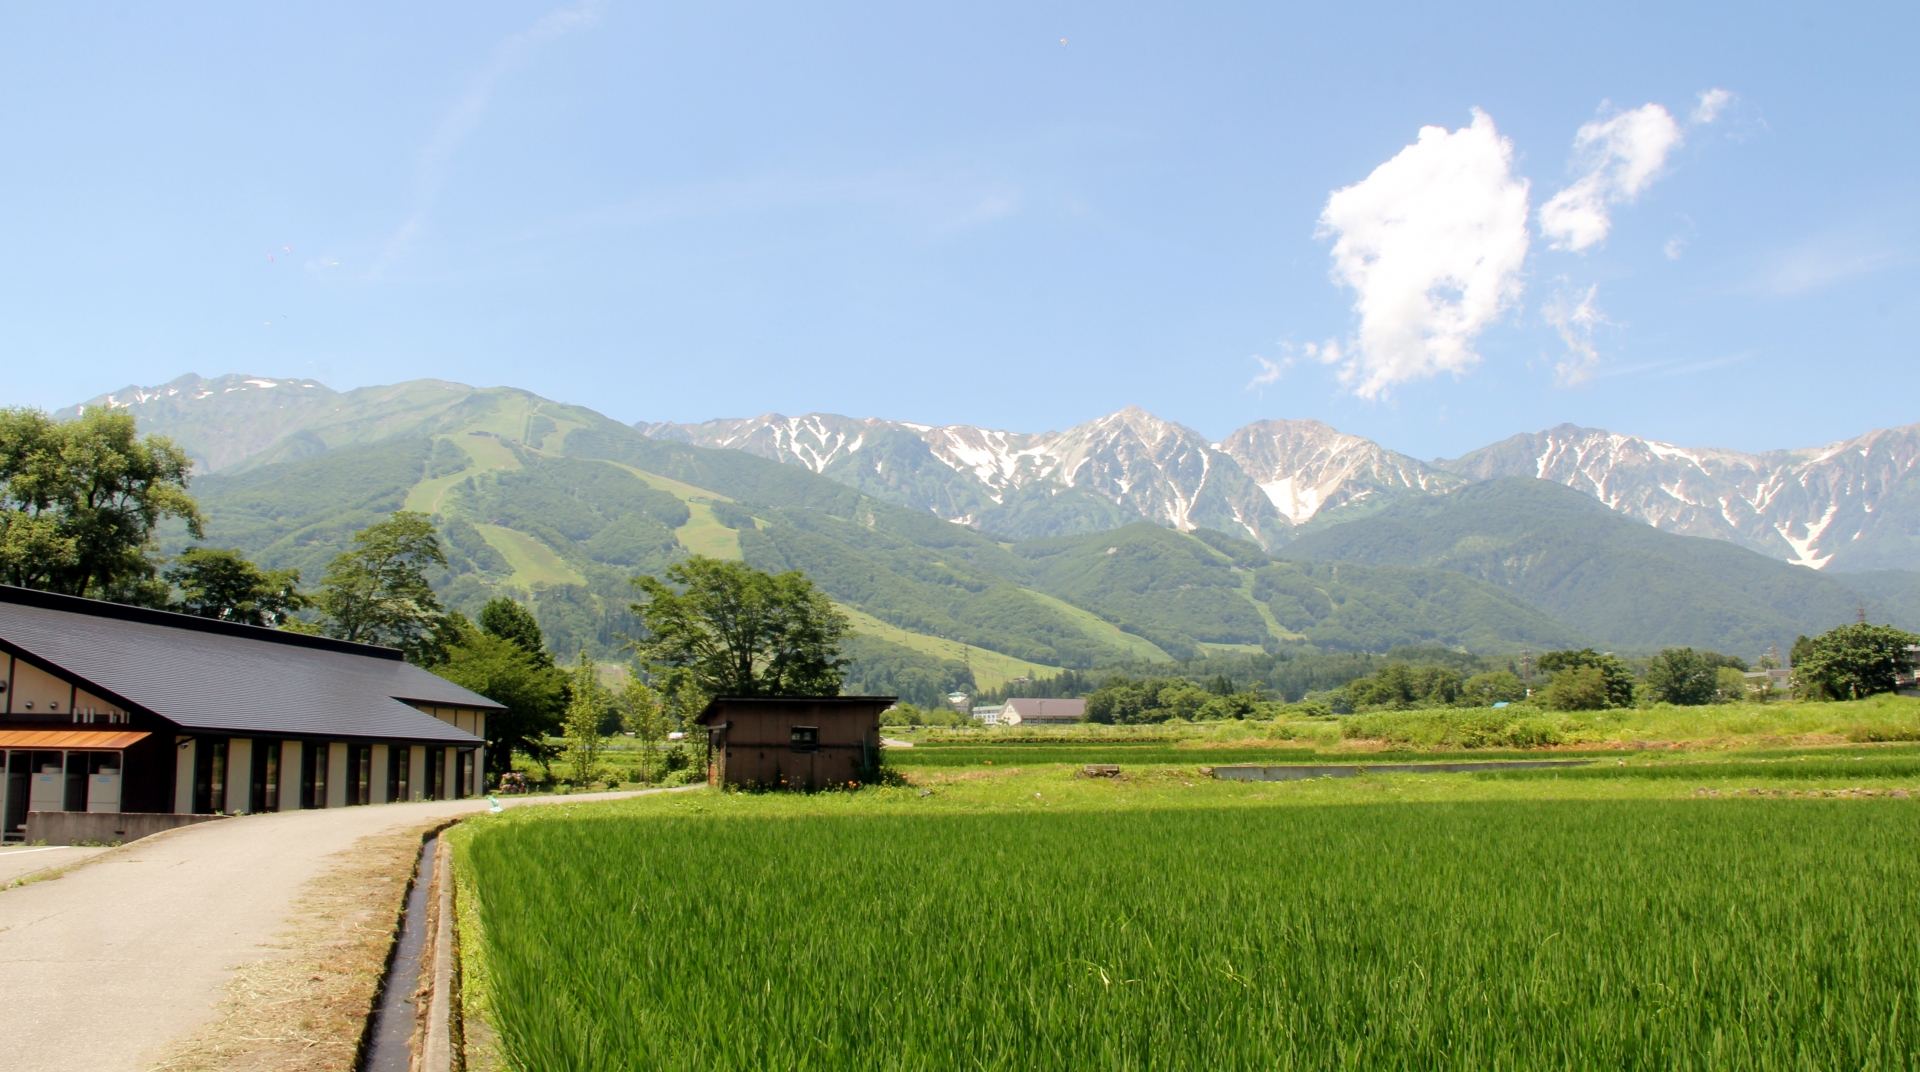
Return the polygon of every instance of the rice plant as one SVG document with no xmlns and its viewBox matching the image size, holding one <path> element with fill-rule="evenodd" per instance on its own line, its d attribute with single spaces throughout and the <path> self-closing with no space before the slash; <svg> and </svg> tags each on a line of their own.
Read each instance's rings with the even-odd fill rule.
<svg viewBox="0 0 1920 1072">
<path fill-rule="evenodd" d="M 533 1072 L 633 1069 L 1194 1069 L 1345 1068 L 1910 1069 L 1920 1065 L 1919 810 L 1887 801 L 1587 802 L 996 813 L 584 817 L 488 823 L 473 833 L 466 858 L 480 901 L 492 1014 L 511 1066 Z"/>
</svg>

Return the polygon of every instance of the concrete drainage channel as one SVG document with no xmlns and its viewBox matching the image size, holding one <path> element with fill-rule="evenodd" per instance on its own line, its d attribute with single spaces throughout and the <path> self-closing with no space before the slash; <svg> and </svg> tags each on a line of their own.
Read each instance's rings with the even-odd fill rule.
<svg viewBox="0 0 1920 1072">
<path fill-rule="evenodd" d="M 458 819 L 427 832 L 421 848 L 386 973 L 363 1036 L 357 1072 L 465 1072 L 464 1033 L 458 1014 L 459 984 L 453 865 L 450 846 L 443 835 Z M 705 784 L 588 796 L 580 802 L 705 790 Z"/>
<path fill-rule="evenodd" d="M 453 877 L 450 851 L 441 835 L 443 828 L 424 839 L 406 900 L 401 926 L 366 1035 L 359 1072 L 454 1072 L 452 1008 L 454 985 Z"/>
</svg>

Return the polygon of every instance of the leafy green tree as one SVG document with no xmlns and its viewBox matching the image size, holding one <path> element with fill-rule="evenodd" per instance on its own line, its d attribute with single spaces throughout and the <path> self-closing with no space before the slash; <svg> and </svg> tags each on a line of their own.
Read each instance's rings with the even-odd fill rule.
<svg viewBox="0 0 1920 1072">
<path fill-rule="evenodd" d="M 311 598 L 299 591 L 299 570 L 264 571 L 235 550 L 193 547 L 180 554 L 162 574 L 178 593 L 168 609 L 201 617 L 258 626 L 280 627 L 295 613 L 313 604 Z"/>
<path fill-rule="evenodd" d="M 680 681 L 689 680 L 708 696 L 826 696 L 838 694 L 846 660 L 840 657 L 841 643 L 852 634 L 849 622 L 809 580 L 797 571 L 773 575 L 738 562 L 693 555 L 665 571 L 668 583 L 646 575 L 632 581 L 646 599 L 631 606 L 648 633 L 631 645 L 651 672 Z"/>
<path fill-rule="evenodd" d="M 1372 676 L 1355 680 L 1346 686 L 1348 701 L 1354 710 L 1395 710 L 1451 706 L 1461 698 L 1462 674 L 1451 667 L 1431 666 L 1412 666 L 1402 663 L 1395 663 L 1380 669 Z"/>
<path fill-rule="evenodd" d="M 668 720 L 660 695 L 636 673 L 629 673 L 624 684 L 614 698 L 621 722 L 627 732 L 633 733 L 642 750 L 642 781 L 654 781 L 658 747 L 668 732 Z"/>
<path fill-rule="evenodd" d="M 506 711 L 490 713 L 486 720 L 487 768 L 495 778 L 510 771 L 515 752 L 543 762 L 552 754 L 546 740 L 559 732 L 569 696 L 566 674 L 553 666 L 550 655 L 544 662 L 511 641 L 476 628 L 456 612 L 447 616 L 439 660 L 429 667 L 435 674 L 506 706 Z"/>
<path fill-rule="evenodd" d="M 1664 649 L 1651 660 L 1645 678 L 1649 696 L 1656 701 L 1683 706 L 1697 706 L 1713 702 L 1718 691 L 1718 667 L 1711 665 L 1701 653 L 1685 647 Z"/>
<path fill-rule="evenodd" d="M 1590 648 L 1552 651 L 1542 655 L 1537 664 L 1540 670 L 1555 674 L 1562 670 L 1581 667 L 1589 667 L 1600 671 L 1607 698 L 1605 708 L 1627 708 L 1633 706 L 1636 680 L 1632 671 L 1624 662 L 1609 653 L 1598 653 Z M 1569 710 L 1601 708 L 1561 708 Z"/>
<path fill-rule="evenodd" d="M 1717 669 L 1732 669 L 1737 671 L 1744 672 L 1749 668 L 1745 660 L 1737 656 L 1727 655 L 1712 651 L 1702 651 L 1700 656 L 1708 666 Z"/>
<path fill-rule="evenodd" d="M 164 605 L 169 590 L 154 578 L 159 566 L 153 531 L 166 518 L 180 518 L 194 537 L 202 536 L 202 516 L 187 490 L 192 463 L 186 453 L 163 436 L 137 437 L 135 419 L 129 414 L 93 409 L 74 421 L 58 422 L 35 408 L 0 408 L 0 583 L 63 593 L 152 605 Z"/>
<path fill-rule="evenodd" d="M 1149 678 L 1138 681 L 1115 675 L 1087 696 L 1087 721 L 1110 724 L 1145 724 L 1162 722 L 1175 718 L 1194 719 L 1209 702 L 1219 699 L 1186 678 Z"/>
<path fill-rule="evenodd" d="M 509 597 L 501 596 L 489 600 L 483 607 L 478 617 L 479 627 L 488 634 L 512 642 L 531 655 L 543 665 L 551 667 L 554 662 L 552 654 L 548 651 L 544 633 L 532 612 L 519 602 Z"/>
<path fill-rule="evenodd" d="M 1716 701 L 1723 703 L 1734 703 L 1747 702 L 1752 696 L 1743 670 L 1724 666 L 1716 669 Z"/>
<path fill-rule="evenodd" d="M 1538 694 L 1539 703 L 1551 710 L 1568 711 L 1601 710 L 1615 706 L 1605 670 L 1599 666 L 1585 665 L 1571 665 L 1555 671 L 1550 685 Z"/>
<path fill-rule="evenodd" d="M 1920 643 L 1920 636 L 1892 627 L 1861 623 L 1839 627 L 1810 640 L 1804 636 L 1794 646 L 1793 678 L 1806 691 L 1815 691 L 1833 699 L 1850 700 L 1895 690 L 1899 679 L 1911 671 L 1913 655 L 1908 649 Z"/>
<path fill-rule="evenodd" d="M 581 651 L 575 668 L 568 676 L 570 696 L 565 713 L 566 757 L 572 768 L 574 784 L 584 786 L 591 783 L 598 766 L 601 747 L 600 725 L 613 707 L 613 698 L 598 678 L 597 668 L 586 652 Z"/>
<path fill-rule="evenodd" d="M 323 616 L 323 631 L 336 638 L 399 648 L 413 661 L 435 662 L 445 615 L 425 575 L 428 567 L 445 565 L 445 557 L 426 514 L 401 511 L 354 534 L 351 548 L 331 561 L 315 602 Z"/>
<path fill-rule="evenodd" d="M 1515 702 L 1526 698 L 1526 688 L 1513 672 L 1501 670 L 1477 674 L 1465 681 L 1460 690 L 1461 704 L 1478 707 L 1488 707 L 1497 702 Z"/>
<path fill-rule="evenodd" d="M 1273 709 L 1277 706 L 1267 702 L 1256 692 L 1242 691 L 1214 696 L 1205 702 L 1193 717 L 1198 721 L 1222 721 L 1228 719 L 1273 718 Z"/>
</svg>

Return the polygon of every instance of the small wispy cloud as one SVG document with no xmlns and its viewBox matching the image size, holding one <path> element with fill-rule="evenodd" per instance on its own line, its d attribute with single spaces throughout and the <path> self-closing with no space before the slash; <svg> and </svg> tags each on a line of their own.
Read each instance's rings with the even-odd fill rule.
<svg viewBox="0 0 1920 1072">
<path fill-rule="evenodd" d="M 1759 290 L 1780 295 L 1795 295 L 1820 289 L 1858 277 L 1912 264 L 1916 259 L 1914 251 L 1892 243 L 1884 235 L 1854 232 L 1824 235 L 1778 254 L 1769 259 L 1756 281 Z"/>
<path fill-rule="evenodd" d="M 1470 125 L 1452 132 L 1437 126 L 1422 127 L 1417 139 L 1359 183 L 1333 192 L 1320 218 L 1319 234 L 1333 238 L 1333 276 L 1356 292 L 1357 336 L 1348 348 L 1329 343 L 1312 351 L 1314 359 L 1341 366 L 1340 381 L 1361 398 L 1376 399 L 1397 384 L 1446 372 L 1461 373 L 1480 361 L 1472 343 L 1519 296 L 1528 244 L 1528 181 L 1513 174 L 1513 147 L 1484 112 L 1474 108 Z"/>
<path fill-rule="evenodd" d="M 1699 93 L 1697 103 L 1691 115 L 1692 122 L 1696 124 L 1711 124 L 1719 118 L 1723 111 L 1737 100 L 1737 95 L 1725 89 L 1716 87 Z"/>
<path fill-rule="evenodd" d="M 605 0 L 584 0 L 579 5 L 550 12 L 526 30 L 504 38 L 496 46 L 486 66 L 472 78 L 419 153 L 415 165 L 415 204 L 412 212 L 389 239 L 369 274 L 378 276 L 390 262 L 405 252 L 424 230 L 450 172 L 452 160 L 460 146 L 480 127 L 502 78 L 528 62 L 541 47 L 572 32 L 598 22 Z"/>
<path fill-rule="evenodd" d="M 1629 365 L 1609 365 L 1596 372 L 1594 378 L 1605 379 L 1632 377 L 1656 379 L 1680 376 L 1726 367 L 1747 361 L 1756 355 L 1752 351 L 1697 361 L 1687 361 L 1683 359 L 1674 359 Z"/>
<path fill-rule="evenodd" d="M 623 201 L 562 215 L 512 234 L 512 241 L 531 241 L 563 235 L 659 226 L 686 220 L 771 213 L 823 206 L 858 206 L 887 214 L 906 229 L 932 238 L 944 238 L 990 225 L 1036 209 L 1068 214 L 1077 210 L 1059 191 L 1002 172 L 983 170 L 960 161 L 941 159 L 908 162 L 899 166 L 858 172 L 819 172 L 784 170 L 706 181 L 650 191 Z"/>
<path fill-rule="evenodd" d="M 1555 248 L 1580 252 L 1604 240 L 1611 227 L 1611 205 L 1633 202 L 1657 177 L 1671 152 L 1683 142 L 1680 126 L 1661 104 L 1650 103 L 1639 108 L 1582 125 L 1576 135 L 1573 148 L 1583 174 L 1570 186 L 1557 193 L 1542 206 L 1539 214 L 1541 230 Z"/>
<path fill-rule="evenodd" d="M 1292 363 L 1291 356 L 1283 356 L 1278 359 L 1269 359 L 1260 355 L 1253 355 L 1252 360 L 1260 366 L 1260 371 L 1253 376 L 1244 389 L 1251 391 L 1278 383 Z"/>
<path fill-rule="evenodd" d="M 1587 383 L 1593 378 L 1601 363 L 1594 337 L 1595 329 L 1608 321 L 1596 307 L 1597 283 L 1582 290 L 1568 290 L 1563 287 L 1543 309 L 1544 318 L 1560 337 L 1568 352 L 1555 366 L 1555 382 L 1558 387 L 1571 387 Z"/>
</svg>

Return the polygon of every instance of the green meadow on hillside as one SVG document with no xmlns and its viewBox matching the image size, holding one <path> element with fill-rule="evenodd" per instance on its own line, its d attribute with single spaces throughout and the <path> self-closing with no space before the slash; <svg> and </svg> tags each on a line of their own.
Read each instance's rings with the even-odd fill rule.
<svg viewBox="0 0 1920 1072">
<path fill-rule="evenodd" d="M 905 786 L 813 795 L 696 792 L 606 804 L 515 810 L 456 829 L 471 1013 L 513 1069 L 771 1068 L 1910 1068 L 1920 1056 L 1920 950 L 1908 938 L 1920 874 L 1920 760 L 1902 751 L 1867 759 L 1754 752 L 1708 762 L 1643 757 L 1565 772 L 1369 776 L 1281 783 L 1221 782 L 1154 760 L 1106 780 L 1057 764 L 909 770 Z"/>
<path fill-rule="evenodd" d="M 240 550 L 271 569 L 297 568 L 310 585 L 357 530 L 402 507 L 431 512 L 448 553 L 448 569 L 434 584 L 447 605 L 469 613 L 502 592 L 529 602 L 555 649 L 613 659 L 638 625 L 628 611 L 631 576 L 658 573 L 689 553 L 740 559 L 768 571 L 802 570 L 838 602 L 872 623 L 853 647 L 849 691 L 896 694 L 926 705 L 957 689 L 971 692 L 1022 676 L 1215 656 L 1310 655 L 1316 649 L 1367 653 L 1416 643 L 1491 652 L 1575 644 L 1581 636 L 1493 587 L 1444 570 L 1276 563 L 1251 543 L 1138 522 L 1104 534 L 1011 542 L 877 500 L 814 473 L 743 454 L 663 442 L 513 393 L 479 393 L 390 438 L 340 438 L 278 448 L 277 459 L 203 476 L 193 484 L 208 519 L 208 543 Z M 173 532 L 166 549 L 185 547 L 184 532 Z M 983 656 L 960 658 L 962 644 Z"/>
</svg>

